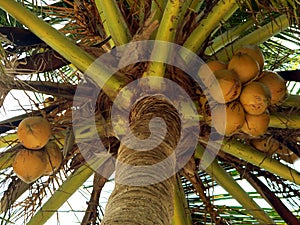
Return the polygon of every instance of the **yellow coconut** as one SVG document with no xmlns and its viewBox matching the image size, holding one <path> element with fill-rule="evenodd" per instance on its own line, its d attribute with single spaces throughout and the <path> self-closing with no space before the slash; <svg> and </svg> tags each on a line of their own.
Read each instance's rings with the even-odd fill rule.
<svg viewBox="0 0 300 225">
<path fill-rule="evenodd" d="M 212 109 L 212 124 L 216 131 L 221 134 L 226 136 L 230 136 L 238 132 L 241 128 L 245 121 L 245 114 L 242 106 L 238 101 L 234 101 L 225 105 L 221 104 L 218 105 Z"/>
<path fill-rule="evenodd" d="M 242 83 L 245 83 L 255 79 L 259 74 L 260 72 L 260 68 L 258 62 L 250 56 L 246 54 L 239 52 L 237 54 L 233 55 L 228 64 L 228 69 L 235 71 L 239 77 Z"/>
<path fill-rule="evenodd" d="M 45 151 L 45 155 L 47 162 L 46 161 L 46 166 L 44 174 L 46 175 L 50 175 L 57 170 L 60 166 L 63 158 L 62 153 L 58 145 L 54 142 L 48 142 L 44 149 Z"/>
<path fill-rule="evenodd" d="M 264 67 L 264 63 L 265 61 L 264 56 L 262 52 L 258 46 L 256 45 L 246 45 L 242 47 L 235 52 L 237 55 L 237 53 L 241 53 L 246 54 L 250 56 L 258 62 L 261 71 Z"/>
<path fill-rule="evenodd" d="M 245 122 L 240 130 L 247 134 L 254 137 L 257 137 L 265 134 L 268 128 L 268 127 L 270 120 L 270 116 L 267 110 L 265 112 L 259 115 L 253 115 L 246 113 L 245 116 Z"/>
<path fill-rule="evenodd" d="M 42 150 L 38 151 L 31 150 L 25 149 L 21 149 L 16 155 L 12 164 L 13 170 L 18 177 L 22 180 L 27 183 L 29 183 L 33 182 L 41 176 L 42 176 L 45 170 L 46 166 L 46 160 L 44 152 Z"/>
<path fill-rule="evenodd" d="M 240 80 L 236 73 L 234 71 L 225 69 L 226 70 L 218 70 L 214 72 L 214 74 L 216 78 L 211 84 L 208 88 L 209 95 L 216 101 L 220 103 L 227 103 L 232 101 L 238 98 L 241 92 L 241 88 L 242 88 Z"/>
<path fill-rule="evenodd" d="M 241 92 L 239 100 L 247 113 L 253 115 L 259 115 L 265 112 L 267 108 L 270 104 L 271 96 L 270 92 L 267 86 L 260 82 L 254 81 L 244 86 Z"/>
<path fill-rule="evenodd" d="M 46 145 L 51 135 L 51 130 L 50 125 L 47 120 L 42 117 L 36 116 L 34 117 L 29 117 L 22 120 L 18 126 L 17 135 L 20 142 L 23 146 L 29 149 L 40 149 Z"/>
<path fill-rule="evenodd" d="M 258 81 L 265 84 L 269 89 L 271 93 L 271 105 L 281 104 L 286 97 L 287 89 L 285 80 L 277 73 L 272 71 L 263 71 Z"/>
<path fill-rule="evenodd" d="M 259 139 L 255 139 L 251 140 L 251 145 L 256 148 L 256 149 L 260 151 L 265 152 L 271 155 L 275 153 L 279 148 L 280 145 L 278 141 L 270 136 L 266 137 L 264 137 Z"/>
<path fill-rule="evenodd" d="M 227 68 L 227 64 L 223 63 L 225 62 L 217 61 L 211 61 L 201 66 L 198 72 L 198 74 L 205 86 L 210 86 L 213 79 L 213 73 L 218 70 L 225 69 Z"/>
<path fill-rule="evenodd" d="M 300 158 L 286 146 L 270 136 L 259 139 L 255 139 L 251 140 L 251 145 L 255 147 L 257 150 L 268 153 L 268 154 L 272 155 L 276 153 L 279 157 L 281 159 L 289 163 L 293 163 Z"/>
</svg>

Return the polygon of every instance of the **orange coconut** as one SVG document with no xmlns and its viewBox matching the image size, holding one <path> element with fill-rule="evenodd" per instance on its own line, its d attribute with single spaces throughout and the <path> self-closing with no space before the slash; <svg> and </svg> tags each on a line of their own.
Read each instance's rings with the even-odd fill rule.
<svg viewBox="0 0 300 225">
<path fill-rule="evenodd" d="M 240 130 L 247 134 L 254 137 L 257 137 L 265 134 L 268 128 L 268 127 L 270 120 L 270 116 L 267 110 L 265 112 L 259 115 L 253 115 L 246 113 L 245 116 L 245 122 Z"/>
<path fill-rule="evenodd" d="M 257 149 L 258 150 L 267 153 L 271 155 L 275 153 L 279 148 L 280 145 L 278 141 L 270 136 L 269 136 L 257 139 L 255 139 L 251 140 L 251 145 Z"/>
<path fill-rule="evenodd" d="M 245 83 L 255 79 L 258 76 L 260 72 L 260 70 L 258 62 L 250 56 L 246 54 L 239 52 L 237 54 L 233 55 L 228 64 L 228 69 L 235 71 L 239 77 L 242 83 Z"/>
<path fill-rule="evenodd" d="M 263 71 L 258 81 L 265 84 L 269 89 L 271 93 L 271 105 L 273 105 L 280 104 L 286 97 L 287 89 L 285 80 L 277 73 L 272 71 Z"/>
<path fill-rule="evenodd" d="M 46 160 L 44 152 L 42 150 L 38 151 L 25 149 L 21 149 L 16 155 L 12 164 L 13 170 L 18 177 L 22 180 L 27 183 L 30 183 L 34 181 L 44 174 L 42 173 L 44 173 L 46 166 Z"/>
<path fill-rule="evenodd" d="M 250 56 L 259 63 L 260 70 L 263 70 L 264 64 L 265 61 L 264 56 L 260 48 L 256 45 L 246 45 L 242 47 L 235 52 L 237 55 L 237 53 L 241 53 L 246 54 Z"/>
<path fill-rule="evenodd" d="M 198 74 L 205 86 L 210 86 L 213 79 L 213 73 L 218 70 L 225 69 L 227 68 L 227 64 L 223 63 L 225 62 L 217 61 L 211 61 L 201 66 L 198 72 Z"/>
<path fill-rule="evenodd" d="M 212 109 L 212 125 L 216 130 L 219 133 L 226 136 L 230 136 L 238 132 L 241 128 L 245 121 L 245 114 L 243 108 L 239 102 L 238 101 L 234 101 L 225 105 L 221 104 L 218 105 Z"/>
<path fill-rule="evenodd" d="M 241 92 L 239 100 L 247 113 L 253 115 L 259 115 L 265 112 L 267 108 L 270 104 L 271 96 L 270 92 L 267 86 L 260 82 L 254 81 L 244 86 Z"/>
<path fill-rule="evenodd" d="M 275 153 L 279 156 L 279 158 L 289 163 L 293 163 L 300 158 L 286 146 L 270 136 L 259 139 L 255 139 L 251 140 L 251 145 L 255 147 L 256 149 L 260 151 L 265 152 L 271 155 Z"/>
<path fill-rule="evenodd" d="M 211 97 L 216 101 L 220 103 L 227 103 L 232 101 L 238 98 L 241 92 L 242 85 L 240 80 L 236 73 L 232 70 L 222 69 L 223 70 L 218 70 L 214 72 L 214 74 L 216 78 L 211 84 L 208 88 L 208 91 Z"/>
<path fill-rule="evenodd" d="M 45 172 L 44 173 L 45 175 L 49 175 L 56 171 L 60 166 L 63 158 L 62 153 L 58 145 L 54 142 L 48 142 L 44 148 L 45 152 L 45 156 L 47 161 L 46 164 Z"/>
<path fill-rule="evenodd" d="M 19 140 L 23 146 L 29 149 L 40 149 L 46 145 L 51 135 L 51 130 L 50 125 L 47 120 L 42 117 L 36 116 L 32 117 L 30 117 L 23 119 L 20 123 L 18 127 L 17 134 Z"/>
</svg>

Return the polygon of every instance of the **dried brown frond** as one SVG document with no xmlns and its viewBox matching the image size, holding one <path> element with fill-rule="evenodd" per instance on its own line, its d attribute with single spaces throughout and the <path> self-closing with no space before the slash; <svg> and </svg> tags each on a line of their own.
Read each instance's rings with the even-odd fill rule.
<svg viewBox="0 0 300 225">
<path fill-rule="evenodd" d="M 71 38 L 78 43 L 82 45 L 89 46 L 96 45 L 103 41 L 106 38 L 103 26 L 101 21 L 100 16 L 95 3 L 94 0 L 88 1 L 87 0 L 70 2 L 66 0 L 63 1 L 69 6 L 67 7 L 49 6 L 49 10 L 45 12 L 52 18 L 58 17 L 68 22 L 59 30 Z"/>
</svg>

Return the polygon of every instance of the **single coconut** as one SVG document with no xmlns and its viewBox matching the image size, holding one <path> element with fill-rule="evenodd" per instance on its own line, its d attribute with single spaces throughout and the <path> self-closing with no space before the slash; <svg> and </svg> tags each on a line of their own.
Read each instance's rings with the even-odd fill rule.
<svg viewBox="0 0 300 225">
<path fill-rule="evenodd" d="M 231 70 L 223 69 L 225 70 L 218 70 L 214 72 L 214 74 L 216 78 L 211 84 L 208 88 L 209 93 L 212 98 L 216 101 L 220 103 L 227 103 L 232 101 L 238 98 L 241 92 L 241 88 L 242 88 L 241 82 L 239 78 L 235 72 Z"/>
<path fill-rule="evenodd" d="M 299 157 L 286 146 L 270 136 L 262 138 L 258 139 L 255 139 L 251 140 L 251 145 L 254 146 L 257 150 L 268 153 L 268 154 L 272 155 L 276 153 L 280 158 L 281 159 L 287 162 L 292 163 L 298 159 Z"/>
<path fill-rule="evenodd" d="M 204 85 L 209 86 L 211 85 L 211 83 L 214 79 L 213 73 L 217 71 L 218 70 L 227 69 L 227 64 L 223 63 L 225 62 L 217 61 L 211 61 L 201 66 L 198 72 L 198 74 L 202 81 Z"/>
<path fill-rule="evenodd" d="M 18 177 L 26 183 L 30 183 L 33 182 L 41 176 L 42 176 L 45 170 L 46 166 L 46 160 L 44 152 L 42 150 L 38 151 L 25 149 L 21 149 L 16 155 L 12 164 L 13 170 Z"/>
<path fill-rule="evenodd" d="M 212 109 L 212 124 L 216 131 L 221 134 L 226 136 L 230 136 L 238 132 L 241 128 L 245 121 L 245 114 L 242 106 L 238 101 L 234 101 L 225 105 L 221 104 L 218 105 Z"/>
<path fill-rule="evenodd" d="M 270 116 L 267 110 L 265 112 L 259 115 L 253 115 L 246 113 L 245 116 L 245 122 L 240 130 L 247 134 L 254 137 L 257 137 L 265 134 L 268 128 L 268 127 L 270 120 Z"/>
<path fill-rule="evenodd" d="M 17 135 L 20 142 L 23 146 L 29 149 L 40 149 L 46 145 L 51 135 L 51 130 L 49 122 L 45 119 L 42 117 L 36 116 L 34 117 L 29 117 L 22 120 L 18 126 Z"/>
<path fill-rule="evenodd" d="M 278 141 L 270 136 L 266 136 L 268 137 L 265 137 L 257 139 L 252 139 L 250 143 L 254 147 L 258 150 L 269 154 L 271 155 L 275 153 L 279 148 L 280 145 Z"/>
<path fill-rule="evenodd" d="M 255 60 L 258 62 L 261 71 L 264 67 L 264 63 L 265 61 L 264 56 L 260 48 L 256 45 L 246 45 L 242 47 L 235 52 L 237 55 L 237 53 L 241 53 L 246 54 L 250 56 Z"/>
<path fill-rule="evenodd" d="M 45 147 L 44 146 L 46 160 L 47 160 L 46 166 L 44 174 L 46 175 L 50 175 L 57 170 L 60 166 L 63 158 L 62 153 L 58 145 L 54 142 L 51 142 L 47 143 Z"/>
<path fill-rule="evenodd" d="M 271 93 L 271 105 L 274 105 L 282 103 L 286 98 L 287 89 L 285 80 L 281 77 L 278 73 L 270 71 L 263 71 L 258 81 L 265 84 L 269 89 Z"/>
<path fill-rule="evenodd" d="M 260 68 L 258 62 L 250 56 L 246 54 L 239 52 L 237 54 L 233 55 L 228 64 L 228 69 L 231 70 L 235 71 L 236 73 L 239 77 L 242 83 L 245 83 L 255 79 L 259 74 L 260 72 Z"/>
<path fill-rule="evenodd" d="M 239 100 L 247 113 L 253 115 L 259 115 L 265 112 L 267 108 L 270 104 L 271 96 L 270 92 L 267 86 L 260 82 L 254 81 L 244 86 L 241 92 Z"/>
</svg>

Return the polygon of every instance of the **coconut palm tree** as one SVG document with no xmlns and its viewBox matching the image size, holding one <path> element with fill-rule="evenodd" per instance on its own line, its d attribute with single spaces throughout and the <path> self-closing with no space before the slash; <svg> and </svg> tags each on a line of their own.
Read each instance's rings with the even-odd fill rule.
<svg viewBox="0 0 300 225">
<path fill-rule="evenodd" d="M 299 3 L 293 0 L 253 1 L 216 0 L 212 1 L 191 0 L 183 1 L 91 0 L 75 1 L 61 0 L 54 3 L 6 0 L 0 2 L 1 76 L 1 107 L 6 108 L 5 100 L 12 91 L 23 91 L 28 96 L 30 105 L 26 105 L 15 95 L 20 104 L 19 115 L 1 121 L 0 162 L 2 194 L 1 199 L 1 224 L 15 223 L 44 224 L 75 192 L 80 192 L 82 186 L 92 176 L 93 180 L 86 210 L 81 219 L 82 224 L 215 224 L 299 224 L 299 196 L 300 174 L 294 167 L 294 160 L 300 158 L 299 73 Z M 196 65 L 194 59 L 199 57 L 206 62 L 219 60 L 227 63 L 238 49 L 246 45 L 258 45 L 266 58 L 263 70 L 276 71 L 286 80 L 290 95 L 282 104 L 269 107 L 270 121 L 265 137 L 264 148 L 271 143 L 279 144 L 275 152 L 262 151 L 252 140 L 259 140 L 241 131 L 225 138 L 218 134 L 208 119 L 214 104 L 204 86 L 199 85 L 196 78 L 189 75 L 184 67 L 196 72 L 201 65 Z M 50 122 L 52 131 L 51 141 L 58 143 L 65 157 L 59 169 L 49 176 L 44 176 L 29 184 L 25 183 L 13 173 L 12 163 L 18 151 L 23 148 L 16 135 L 16 129 L 21 120 L 29 116 L 43 116 Z M 103 217 L 99 202 L 101 191 L 115 170 L 115 187 L 111 194 Z M 171 80 L 185 91 L 191 102 L 163 97 L 175 92 L 166 80 Z M 187 150 L 188 156 L 175 152 L 179 144 L 192 148 Z M 152 50 L 143 45 L 148 40 L 156 40 L 148 43 L 168 43 L 168 48 L 165 44 L 151 45 Z M 182 120 L 182 115 L 195 118 L 191 125 Z M 160 60 L 144 60 L 145 54 Z M 177 65 L 160 62 L 162 60 L 170 60 Z M 198 116 L 190 116 L 194 108 Z M 119 117 L 115 123 L 113 117 L 116 113 Z M 181 132 L 184 124 L 188 133 Z M 122 52 L 122 46 L 130 46 Z M 134 83 L 138 79 L 146 83 Z M 134 84 L 136 89 L 127 88 Z M 225 191 L 214 191 L 219 188 Z M 196 144 L 191 146 L 194 139 Z"/>
</svg>

